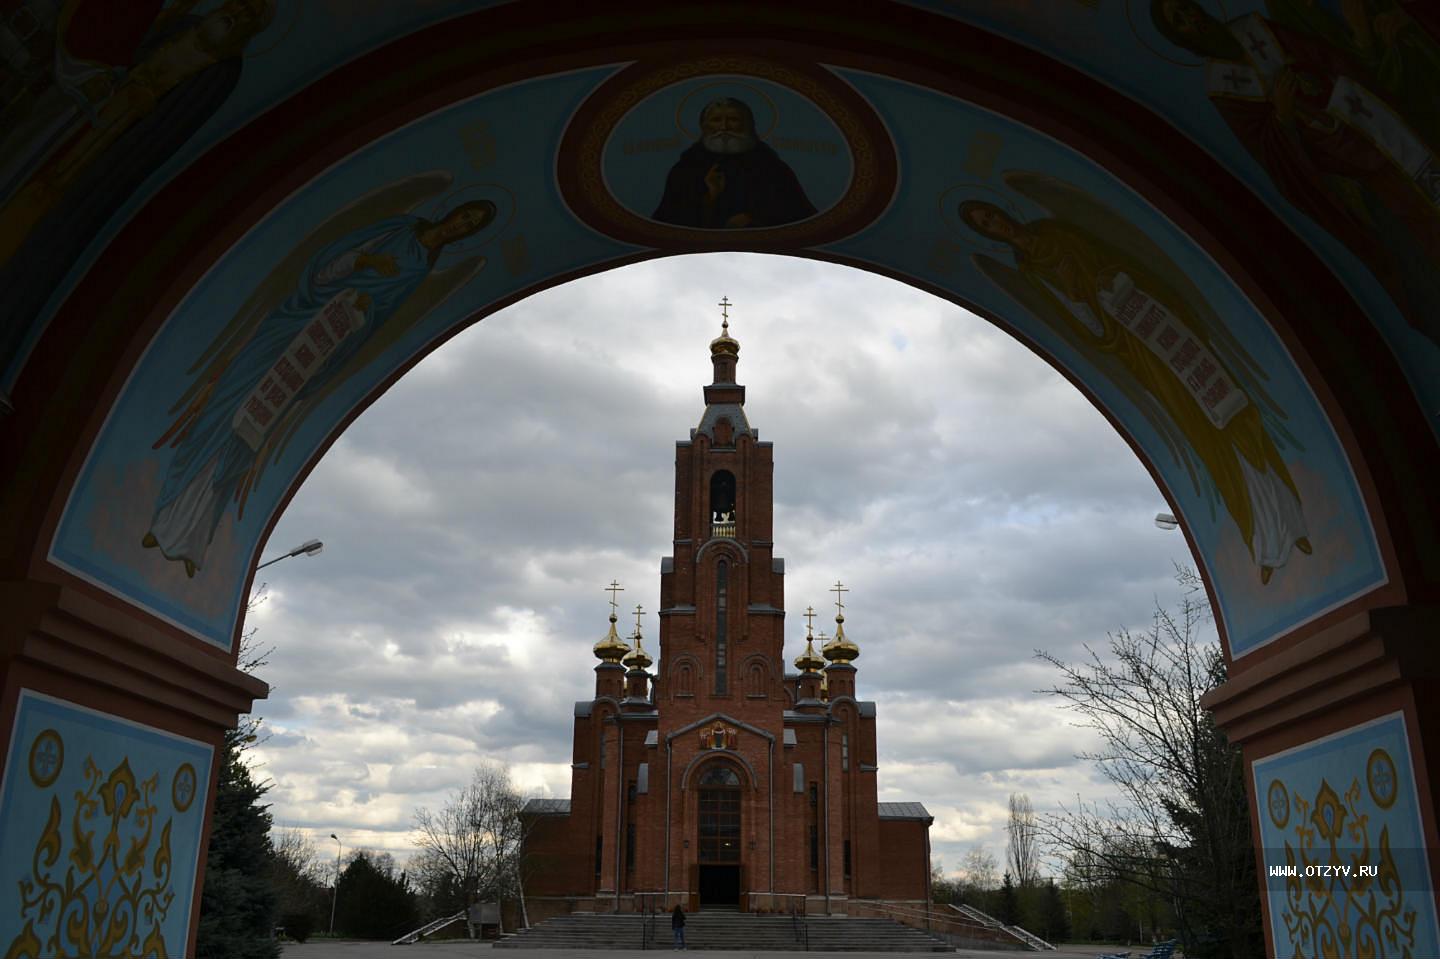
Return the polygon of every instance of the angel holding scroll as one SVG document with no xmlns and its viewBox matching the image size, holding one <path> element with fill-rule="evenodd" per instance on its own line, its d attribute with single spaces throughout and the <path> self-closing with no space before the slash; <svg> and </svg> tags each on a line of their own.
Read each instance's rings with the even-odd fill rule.
<svg viewBox="0 0 1440 959">
<path fill-rule="evenodd" d="M 1015 265 L 978 253 L 973 261 L 994 283 L 1088 357 L 1143 412 L 1190 474 L 1199 493 L 1195 464 L 1202 465 L 1266 583 L 1296 550 L 1312 552 L 1298 490 L 1261 413 L 1261 403 L 1278 417 L 1283 416 L 1260 386 L 1263 374 L 1225 328 L 1200 291 L 1164 251 L 1129 222 L 1073 185 L 1044 175 L 1009 170 L 1004 182 L 1055 215 L 1023 223 L 994 203 L 971 199 L 960 203 L 959 216 L 974 232 L 1009 248 Z"/>
<path fill-rule="evenodd" d="M 177 417 L 153 447 L 173 450 L 143 547 L 158 548 L 167 559 L 183 562 L 187 575 L 194 576 L 226 510 L 235 502 L 238 517 L 268 461 L 273 462 L 308 413 L 329 393 L 368 364 L 483 268 L 485 259 L 474 255 L 437 270 L 446 247 L 479 233 L 496 219 L 496 205 L 487 199 L 460 204 L 433 222 L 410 211 L 450 185 L 450 174 L 436 171 L 393 183 L 340 210 L 296 245 L 260 284 L 189 372 L 197 377 L 169 412 Z"/>
</svg>

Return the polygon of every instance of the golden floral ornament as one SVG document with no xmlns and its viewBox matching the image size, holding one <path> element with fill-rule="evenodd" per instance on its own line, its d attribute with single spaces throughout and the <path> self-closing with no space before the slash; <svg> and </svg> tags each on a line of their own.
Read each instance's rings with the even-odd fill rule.
<svg viewBox="0 0 1440 959">
<path fill-rule="evenodd" d="M 1285 888 L 1282 921 L 1290 943 L 1284 954 L 1296 957 L 1321 956 L 1412 957 L 1418 918 L 1417 910 L 1408 900 L 1391 846 L 1388 825 L 1381 825 L 1376 839 L 1372 839 L 1374 814 L 1362 804 L 1367 792 L 1356 777 L 1342 796 L 1323 778 L 1311 801 L 1294 792 L 1285 804 L 1287 822 L 1293 805 L 1292 839 L 1285 839 Z M 1277 779 L 1266 792 L 1272 821 L 1276 821 L 1275 785 L 1285 788 Z"/>
<path fill-rule="evenodd" d="M 24 927 L 12 941 L 2 959 L 38 959 L 57 956 L 83 956 L 98 959 L 169 959 L 162 929 L 176 894 L 172 887 L 171 820 L 159 825 L 154 797 L 160 782 L 158 773 L 139 782 L 126 758 L 106 774 L 88 755 L 82 769 L 84 786 L 71 794 L 68 814 L 59 794 L 51 796 L 48 816 L 32 855 L 30 875 L 18 882 Z"/>
<path fill-rule="evenodd" d="M 173 807 L 179 812 L 184 813 L 190 808 L 198 791 L 198 781 L 195 769 L 190 763 L 185 762 L 178 767 L 172 779 L 171 795 Z"/>
<path fill-rule="evenodd" d="M 62 770 L 64 759 L 64 746 L 62 738 L 56 730 L 48 728 L 38 733 L 32 743 L 28 764 L 29 776 L 36 787 L 47 788 L 58 778 Z"/>
<path fill-rule="evenodd" d="M 1284 784 L 1277 779 L 1271 782 L 1267 791 L 1267 809 L 1272 822 L 1278 828 L 1284 829 L 1288 823 L 1290 815 L 1290 805 L 1289 796 Z"/>
<path fill-rule="evenodd" d="M 1367 759 L 1366 774 L 1367 787 L 1373 800 L 1383 809 L 1389 809 L 1394 805 L 1398 792 L 1398 776 L 1394 762 L 1386 750 L 1376 748 Z"/>
</svg>

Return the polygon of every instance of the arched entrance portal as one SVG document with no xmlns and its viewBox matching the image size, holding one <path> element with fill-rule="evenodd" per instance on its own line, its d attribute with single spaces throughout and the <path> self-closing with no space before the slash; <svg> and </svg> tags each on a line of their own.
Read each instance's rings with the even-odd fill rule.
<svg viewBox="0 0 1440 959">
<path fill-rule="evenodd" d="M 1433 50 L 1440 24 L 1422 3 L 1381 24 L 1327 13 L 1286 18 L 1253 1 L 1211 10 L 1203 49 L 1181 4 L 1069 4 L 1040 16 L 1016 4 L 873 4 L 854 11 L 807 0 L 777 7 L 642 2 L 617 15 L 538 3 L 371 5 L 339 26 L 323 5 L 257 0 L 177 17 L 138 4 L 107 26 L 102 53 L 84 17 L 6 19 L 0 185 L 0 433 L 4 684 L 0 723 L 8 747 L 0 811 L 1 888 L 13 891 L 0 946 L 57 917 L 14 891 L 53 879 L 39 864 L 52 798 L 73 819 L 89 768 L 138 770 L 171 821 L 167 910 L 149 929 L 179 955 L 192 940 L 219 732 L 265 688 L 234 670 L 238 618 L 261 542 L 304 473 L 373 397 L 454 331 L 549 284 L 649 257 L 724 248 L 829 259 L 900 278 L 991 317 L 1069 376 L 1132 443 L 1179 515 L 1219 616 L 1231 680 L 1210 705 L 1245 754 L 1261 874 L 1306 842 L 1296 810 L 1342 794 L 1395 846 L 1416 850 L 1385 908 L 1415 919 L 1405 949 L 1440 954 L 1433 890 L 1440 846 L 1435 813 L 1440 536 L 1432 485 L 1440 470 L 1440 337 L 1435 329 L 1437 198 L 1433 57 L 1400 54 L 1383 73 L 1352 51 L 1395 36 L 1398 49 Z M 1318 952 L 1308 928 L 1352 921 L 1345 880 L 1333 880 L 1320 916 L 1297 917 L 1281 886 L 1265 889 L 1272 952 Z M 1315 85 L 1299 108 L 1273 77 L 1300 57 Z M 99 73 L 52 67 L 84 60 Z"/>
<path fill-rule="evenodd" d="M 739 906 L 741 899 L 741 880 L 743 873 L 742 838 L 742 795 L 740 778 L 733 766 L 723 763 L 716 763 L 703 770 L 697 781 L 697 808 L 696 823 L 698 904 L 702 907 L 713 906 Z"/>
</svg>

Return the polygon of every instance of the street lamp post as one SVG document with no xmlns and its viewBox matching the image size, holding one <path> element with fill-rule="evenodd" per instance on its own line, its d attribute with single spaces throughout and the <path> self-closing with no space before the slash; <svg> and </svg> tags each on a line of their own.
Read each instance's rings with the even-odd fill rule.
<svg viewBox="0 0 1440 959">
<path fill-rule="evenodd" d="M 285 559 L 299 555 L 314 556 L 323 551 L 323 542 L 312 538 L 286 553 L 260 564 L 256 567 L 257 571 Z"/>
<path fill-rule="evenodd" d="M 342 845 L 341 842 L 334 833 L 329 836 L 337 842 L 337 856 L 335 872 L 335 879 L 332 891 L 332 910 L 330 922 L 330 935 L 334 936 L 336 904 L 338 900 L 338 881 L 340 869 Z"/>
</svg>

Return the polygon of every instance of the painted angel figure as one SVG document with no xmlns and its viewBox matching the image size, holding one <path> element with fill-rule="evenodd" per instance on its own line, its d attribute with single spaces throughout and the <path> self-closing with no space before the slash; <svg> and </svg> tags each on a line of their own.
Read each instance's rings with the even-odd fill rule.
<svg viewBox="0 0 1440 959">
<path fill-rule="evenodd" d="M 167 559 L 183 562 L 188 576 L 200 568 L 218 525 L 233 501 L 241 517 L 248 493 L 311 409 L 328 393 L 364 367 L 483 268 L 485 260 L 476 256 L 436 269 L 445 247 L 474 235 L 495 221 L 496 205 L 487 199 L 460 204 L 434 222 L 411 211 L 449 186 L 451 175 L 436 172 L 410 177 L 369 194 L 332 216 L 295 247 L 257 288 L 190 371 L 198 377 L 170 410 L 178 417 L 153 446 L 173 449 L 143 547 L 158 548 Z"/>
<path fill-rule="evenodd" d="M 977 266 L 1006 293 L 1086 355 L 1144 413 L 1188 470 L 1199 491 L 1196 461 L 1203 466 L 1266 583 L 1296 550 L 1312 552 L 1298 489 L 1261 413 L 1261 405 L 1283 416 L 1259 383 L 1265 376 L 1230 335 L 1198 289 L 1164 251 L 1128 221 L 1069 183 L 1035 173 L 1009 170 L 1003 178 L 1010 187 L 1049 210 L 1053 217 L 1022 222 L 992 203 L 971 199 L 960 204 L 959 216 L 974 232 L 1010 247 L 1014 266 L 980 253 L 973 258 Z"/>
</svg>

